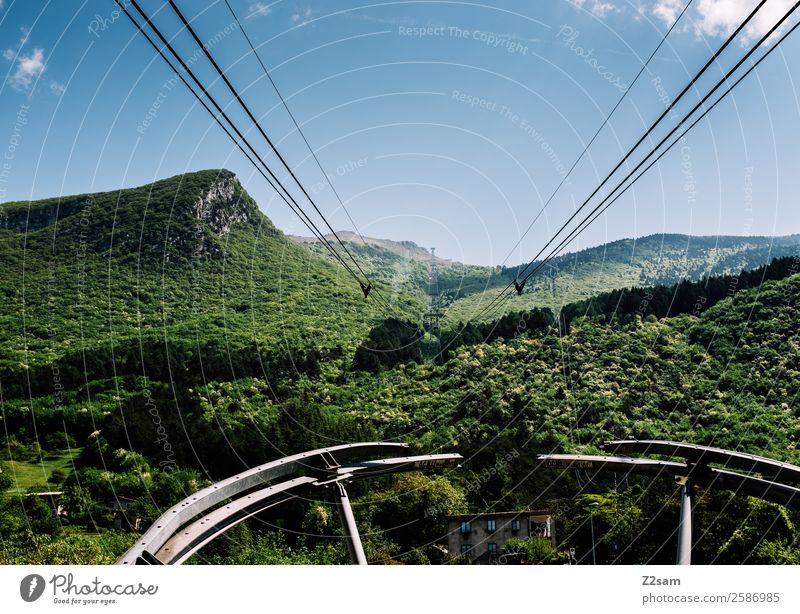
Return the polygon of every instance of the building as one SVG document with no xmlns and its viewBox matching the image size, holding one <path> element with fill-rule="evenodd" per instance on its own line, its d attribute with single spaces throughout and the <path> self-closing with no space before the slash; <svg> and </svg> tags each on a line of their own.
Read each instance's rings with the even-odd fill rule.
<svg viewBox="0 0 800 614">
<path fill-rule="evenodd" d="M 130 514 L 129 509 L 130 504 L 134 499 L 122 496 L 118 496 L 113 499 L 107 500 L 104 505 L 104 511 L 113 514 L 113 528 L 119 530 L 121 529 L 126 530 L 139 531 L 141 526 L 141 518 L 137 516 Z"/>
<path fill-rule="evenodd" d="M 46 492 L 36 492 L 27 494 L 28 497 L 36 497 L 42 500 L 49 506 L 56 517 L 65 516 L 66 514 L 65 510 L 61 502 L 63 491 L 48 491 Z"/>
<path fill-rule="evenodd" d="M 458 515 L 448 517 L 448 553 L 452 556 L 462 554 L 470 557 L 473 564 L 491 564 L 497 562 L 507 541 L 512 538 L 526 539 L 535 538 L 548 539 L 555 548 L 556 542 L 554 519 L 549 513 L 541 511 L 517 511 Z"/>
</svg>

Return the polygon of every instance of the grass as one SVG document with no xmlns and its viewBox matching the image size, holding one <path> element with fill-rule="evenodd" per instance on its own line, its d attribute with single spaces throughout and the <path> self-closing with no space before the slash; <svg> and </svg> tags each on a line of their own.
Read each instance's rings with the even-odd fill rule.
<svg viewBox="0 0 800 614">
<path fill-rule="evenodd" d="M 68 476 L 73 470 L 73 460 L 80 454 L 81 448 L 75 448 L 58 452 L 46 453 L 41 462 L 12 460 L 8 461 L 0 461 L 0 469 L 14 481 L 15 485 L 6 492 L 13 495 L 25 494 L 30 487 L 46 484 L 54 469 L 62 469 Z"/>
</svg>

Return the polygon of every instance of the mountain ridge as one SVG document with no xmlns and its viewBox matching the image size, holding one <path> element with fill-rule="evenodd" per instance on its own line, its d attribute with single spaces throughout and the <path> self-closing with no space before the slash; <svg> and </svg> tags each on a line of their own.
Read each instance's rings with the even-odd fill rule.
<svg viewBox="0 0 800 614">
<path fill-rule="evenodd" d="M 792 233 L 784 235 L 710 235 L 667 232 L 669 233 L 653 233 L 636 237 L 626 237 L 560 254 L 557 258 L 567 258 L 583 253 L 625 245 L 633 245 L 637 243 L 648 243 L 655 240 L 670 241 L 680 240 L 688 242 L 692 239 L 704 241 L 715 241 L 725 243 L 739 242 L 747 240 L 762 243 L 771 241 L 781 245 L 788 243 L 800 244 L 800 233 Z M 433 260 L 430 251 L 411 240 L 400 241 L 363 235 L 347 230 L 337 230 L 336 234 L 343 242 L 372 245 L 385 248 L 392 252 L 405 257 L 429 262 Z M 523 267 L 529 262 L 523 262 L 518 265 L 509 266 L 473 264 L 435 256 L 437 264 L 445 266 L 454 264 L 491 269 L 500 267 L 505 270 L 515 270 Z M 287 235 L 291 240 L 304 245 L 319 242 L 317 238 L 297 235 Z M 324 235 L 327 240 L 335 240 L 334 233 Z"/>
<path fill-rule="evenodd" d="M 557 311 L 562 305 L 586 299 L 600 292 L 637 286 L 669 285 L 685 279 L 693 281 L 709 276 L 728 275 L 768 264 L 772 258 L 800 254 L 800 234 L 776 236 L 696 235 L 664 233 L 622 239 L 557 256 L 528 281 L 522 296 L 513 295 L 497 309 L 483 314 L 483 307 L 491 303 L 501 290 L 509 286 L 525 269 L 524 265 L 509 267 L 471 265 L 451 260 L 439 261 L 439 285 L 446 326 L 455 328 L 459 321 L 468 321 L 478 314 L 480 321 L 489 321 L 504 314 L 527 309 L 531 306 L 548 307 Z M 420 251 L 410 255 L 402 246 L 407 243 L 361 236 L 343 231 L 337 233 L 366 264 L 367 271 L 388 283 L 398 284 L 406 290 L 423 296 L 429 293 L 430 254 L 412 242 Z M 321 246 L 311 239 L 294 237 L 294 240 L 322 254 Z"/>
<path fill-rule="evenodd" d="M 0 364 L 16 373 L 26 366 L 72 355 L 74 365 L 80 365 L 80 352 L 112 349 L 135 354 L 139 345 L 165 339 L 195 339 L 195 355 L 208 345 L 250 352 L 253 342 L 265 353 L 303 352 L 305 347 L 355 347 L 371 325 L 385 315 L 374 302 L 364 302 L 361 290 L 339 265 L 289 241 L 260 210 L 232 172 L 221 168 L 175 176 L 136 188 L 23 203 L 6 203 L 0 209 L 7 223 L 0 227 L 0 260 L 8 272 L 0 281 Z M 396 293 L 396 309 L 404 313 L 417 299 Z M 28 224 L 30 211 L 39 212 L 35 226 Z M 141 369 L 147 360 L 133 357 Z M 412 312 L 423 309 L 419 302 Z"/>
<path fill-rule="evenodd" d="M 331 233 L 323 236 L 329 241 L 335 241 L 337 235 L 342 241 L 359 245 L 369 245 L 387 250 L 401 257 L 429 263 L 435 260 L 438 266 L 448 266 L 456 261 L 445 259 L 438 256 L 433 256 L 429 250 L 410 240 L 397 241 L 366 236 L 361 235 L 355 232 L 346 230 L 338 230 L 335 234 Z M 300 244 L 319 243 L 315 237 L 309 237 L 294 235 L 286 235 L 292 240 Z"/>
</svg>

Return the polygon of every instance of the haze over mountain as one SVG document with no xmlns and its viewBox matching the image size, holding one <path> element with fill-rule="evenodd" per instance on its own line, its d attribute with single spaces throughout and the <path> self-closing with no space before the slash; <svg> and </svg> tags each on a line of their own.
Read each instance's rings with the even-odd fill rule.
<svg viewBox="0 0 800 614">
<path fill-rule="evenodd" d="M 696 280 L 705 276 L 726 275 L 767 264 L 771 259 L 800 253 L 800 234 L 774 237 L 754 236 L 694 236 L 678 234 L 659 234 L 633 239 L 626 239 L 558 256 L 527 282 L 523 297 L 514 296 L 500 307 L 480 316 L 481 321 L 489 321 L 503 314 L 536 306 L 558 309 L 562 306 L 612 289 L 674 283 L 683 279 Z M 437 258 L 439 287 L 447 311 L 445 323 L 451 325 L 470 319 L 497 296 L 498 292 L 527 271 L 525 263 L 515 267 L 486 267 Z M 407 290 L 428 293 L 431 253 L 410 241 L 399 242 L 360 236 L 348 231 L 337 231 L 338 236 L 365 260 L 370 270 L 391 283 L 401 283 Z M 310 238 L 290 237 L 299 243 L 313 246 L 319 253 L 323 253 L 319 243 Z M 386 274 L 395 271 L 394 279 Z"/>
<path fill-rule="evenodd" d="M 447 266 L 453 261 L 432 255 L 430 250 L 418 245 L 412 241 L 395 241 L 388 239 L 380 239 L 361 235 L 355 232 L 346 230 L 338 230 L 335 235 L 330 233 L 323 236 L 329 241 L 334 241 L 337 235 L 342 241 L 375 247 L 392 253 L 402 258 L 430 264 L 435 259 L 438 266 Z M 290 239 L 301 244 L 314 244 L 320 242 L 314 237 L 308 237 L 289 235 Z"/>
</svg>

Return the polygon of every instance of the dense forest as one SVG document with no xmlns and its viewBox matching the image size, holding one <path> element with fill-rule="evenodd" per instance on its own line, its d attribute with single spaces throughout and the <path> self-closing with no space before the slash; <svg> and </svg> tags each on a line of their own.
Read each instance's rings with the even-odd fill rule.
<svg viewBox="0 0 800 614">
<path fill-rule="evenodd" d="M 669 286 L 679 281 L 698 281 L 704 278 L 733 275 L 765 265 L 773 259 L 797 255 L 800 235 L 776 237 L 694 236 L 675 234 L 657 234 L 634 239 L 624 239 L 555 257 L 527 282 L 522 296 L 514 296 L 483 314 L 483 308 L 496 297 L 498 291 L 533 269 L 522 265 L 510 267 L 492 267 L 472 265 L 437 258 L 440 299 L 446 308 L 445 323 L 449 328 L 456 328 L 459 321 L 473 321 L 476 316 L 484 323 L 490 323 L 504 315 L 528 310 L 532 306 L 558 311 L 567 304 L 578 303 L 610 290 L 623 290 L 633 287 Z M 395 242 L 341 233 L 370 274 L 381 280 L 410 293 L 429 293 L 431 255 L 412 242 Z M 301 243 L 311 246 L 320 256 L 326 254 L 321 244 L 305 239 Z"/>
<path fill-rule="evenodd" d="M 419 453 L 456 451 L 466 457 L 462 467 L 441 475 L 413 474 L 354 484 L 351 497 L 371 562 L 459 563 L 438 548 L 448 514 L 493 509 L 548 509 L 557 519 L 558 548 L 530 553 L 525 543 L 508 546 L 532 560 L 562 563 L 566 547 L 588 552 L 590 504 L 594 503 L 599 557 L 612 563 L 671 563 L 674 559 L 679 490 L 669 480 L 589 478 L 540 468 L 536 453 L 595 452 L 609 438 L 659 438 L 714 445 L 800 463 L 799 349 L 800 259 L 797 239 L 771 252 L 759 238 L 720 244 L 727 255 L 683 255 L 683 261 L 626 253 L 638 276 L 596 292 L 590 284 L 569 301 L 538 303 L 536 288 L 489 322 L 471 322 L 453 313 L 431 356 L 431 336 L 420 328 L 428 270 L 421 258 L 397 267 L 397 254 L 376 246 L 360 246 L 391 298 L 388 314 L 313 246 L 289 241 L 258 210 L 232 173 L 206 170 L 130 190 L 0 206 L 0 258 L 2 262 L 0 328 L 0 563 L 112 563 L 137 537 L 133 526 L 120 521 L 112 502 L 123 500 L 145 528 L 167 507 L 214 480 L 282 455 L 342 442 L 387 439 L 407 442 Z M 347 556 L 334 511 L 326 501 L 295 501 L 240 525 L 196 555 L 192 563 L 345 563 Z M 697 493 L 695 561 L 702 563 L 800 563 L 796 512 L 726 491 Z M 604 250 L 616 258 L 591 264 L 614 276 L 630 244 L 619 241 Z M 59 490 L 65 513 L 56 517 L 45 499 L 29 493 Z"/>
</svg>

